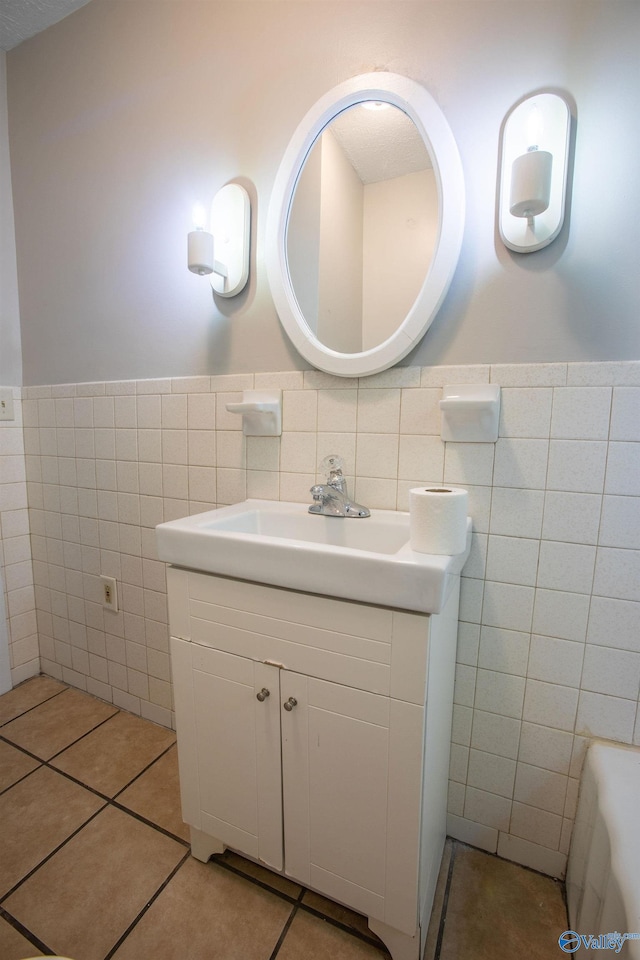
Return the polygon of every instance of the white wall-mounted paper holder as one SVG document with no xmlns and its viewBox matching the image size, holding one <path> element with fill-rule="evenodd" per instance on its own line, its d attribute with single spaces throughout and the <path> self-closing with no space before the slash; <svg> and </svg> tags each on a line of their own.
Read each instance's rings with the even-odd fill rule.
<svg viewBox="0 0 640 960">
<path fill-rule="evenodd" d="M 242 402 L 231 402 L 226 404 L 227 411 L 242 415 L 243 419 L 243 432 L 245 436 L 280 436 L 282 432 L 282 390 L 265 391 L 251 390 L 244 390 Z"/>
<path fill-rule="evenodd" d="M 497 442 L 498 436 L 500 405 L 500 386 L 493 384 L 462 384 L 444 386 L 440 406 L 442 413 L 442 440 L 458 442 Z"/>
</svg>

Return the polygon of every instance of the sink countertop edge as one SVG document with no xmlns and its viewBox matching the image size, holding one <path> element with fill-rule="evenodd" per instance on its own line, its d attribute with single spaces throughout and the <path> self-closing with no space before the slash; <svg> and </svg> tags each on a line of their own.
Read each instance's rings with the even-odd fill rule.
<svg viewBox="0 0 640 960">
<path fill-rule="evenodd" d="M 434 615 L 441 611 L 453 578 L 460 573 L 469 553 L 471 534 L 471 522 L 468 518 L 467 548 L 465 552 L 454 556 L 417 554 L 407 544 L 392 555 L 315 543 L 308 546 L 305 541 L 220 530 L 216 534 L 217 542 L 226 544 L 222 563 L 211 550 L 210 534 L 200 529 L 192 516 L 158 525 L 156 529 L 159 559 L 186 569 L 349 600 Z M 313 579 L 298 563 L 304 557 L 322 566 L 318 588 L 314 589 Z M 359 563 L 367 568 L 366 576 L 360 575 L 355 582 L 348 565 L 357 557 Z M 381 590 L 392 587 L 393 602 L 380 602 Z M 421 583 L 423 567 L 428 567 L 430 575 L 428 584 Z M 261 506 L 279 502 L 253 500 L 243 502 Z M 185 529 L 189 531 L 191 541 L 188 548 L 182 542 Z M 240 505 L 232 505 L 227 514 L 240 513 Z M 368 522 L 365 520 L 349 520 L 335 519 L 336 523 Z M 249 542 L 251 546 L 250 561 L 243 555 Z M 395 511 L 374 511 L 383 515 Z M 303 504 L 291 505 L 301 509 Z"/>
</svg>

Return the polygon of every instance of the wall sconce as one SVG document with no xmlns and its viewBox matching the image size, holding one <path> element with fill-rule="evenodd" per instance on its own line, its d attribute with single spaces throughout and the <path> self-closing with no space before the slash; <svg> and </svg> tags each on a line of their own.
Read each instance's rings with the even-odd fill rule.
<svg viewBox="0 0 640 960">
<path fill-rule="evenodd" d="M 231 297 L 240 293 L 247 283 L 249 272 L 250 234 L 250 201 L 247 191 L 240 184 L 232 183 L 224 186 L 216 194 L 211 205 L 210 232 L 206 229 L 207 223 L 206 213 L 201 206 L 194 210 L 194 230 L 188 234 L 188 269 L 201 276 L 211 274 L 211 284 L 214 292 L 223 297 Z"/>
<path fill-rule="evenodd" d="M 551 243 L 559 234 L 564 217 L 570 131 L 570 113 L 568 104 L 560 95 L 540 92 L 521 101 L 508 112 L 503 127 L 501 149 L 501 165 L 498 210 L 498 220 L 501 239 L 508 248 L 518 252 L 533 252 Z"/>
</svg>

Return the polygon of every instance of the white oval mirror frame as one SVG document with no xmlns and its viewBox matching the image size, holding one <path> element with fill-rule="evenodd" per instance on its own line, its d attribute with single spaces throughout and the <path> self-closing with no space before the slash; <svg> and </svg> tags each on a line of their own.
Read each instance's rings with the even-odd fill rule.
<svg viewBox="0 0 640 960">
<path fill-rule="evenodd" d="M 267 220 L 266 264 L 271 291 L 282 326 L 296 348 L 314 367 L 337 376 L 352 377 L 371 375 L 393 366 L 413 349 L 431 324 L 449 288 L 459 256 L 463 236 L 465 201 L 462 165 L 452 132 L 438 104 L 420 84 L 402 76 L 390 73 L 371 73 L 355 77 L 334 87 L 310 109 L 297 128 L 284 154 L 274 184 Z M 415 124 L 432 159 L 438 192 L 439 222 L 438 238 L 428 274 L 413 306 L 394 334 L 381 344 L 360 353 L 346 354 L 328 348 L 315 337 L 303 316 L 292 288 L 286 256 L 286 235 L 289 213 L 298 178 L 307 156 L 316 139 L 331 120 L 348 107 L 369 100 L 389 102 L 404 111 Z"/>
</svg>

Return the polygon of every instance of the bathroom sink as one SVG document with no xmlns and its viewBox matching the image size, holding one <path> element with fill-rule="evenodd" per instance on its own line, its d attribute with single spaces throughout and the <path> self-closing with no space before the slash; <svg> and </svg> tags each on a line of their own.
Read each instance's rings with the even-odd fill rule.
<svg viewBox="0 0 640 960">
<path fill-rule="evenodd" d="M 369 518 L 349 519 L 311 515 L 306 504 L 250 499 L 241 503 L 161 524 L 156 528 L 159 559 L 182 567 L 309 592 L 428 613 L 438 613 L 442 608 L 452 577 L 460 572 L 468 555 L 471 526 L 468 518 L 467 551 L 452 557 L 419 553 L 411 550 L 409 542 L 409 513 L 373 509 Z"/>
</svg>

